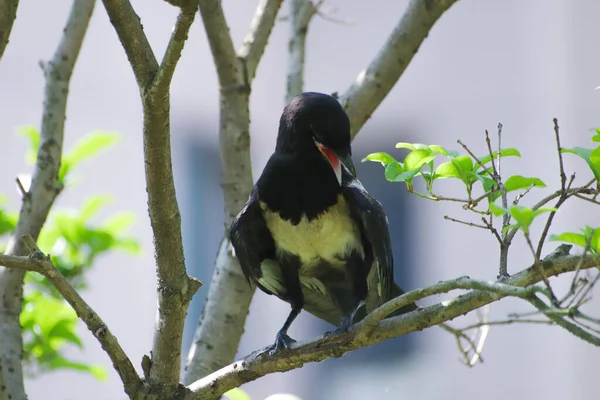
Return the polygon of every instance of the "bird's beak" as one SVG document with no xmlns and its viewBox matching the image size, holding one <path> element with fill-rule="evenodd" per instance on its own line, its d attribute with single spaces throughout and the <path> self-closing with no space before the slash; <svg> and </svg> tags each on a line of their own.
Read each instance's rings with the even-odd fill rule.
<svg viewBox="0 0 600 400">
<path fill-rule="evenodd" d="M 350 155 L 346 153 L 344 154 L 337 152 L 332 151 L 325 146 L 315 140 L 317 147 L 322 154 L 327 158 L 330 163 L 335 174 L 339 185 L 342 186 L 342 170 L 343 166 L 346 167 L 353 177 L 356 177 L 356 172 L 355 167 Z"/>
</svg>

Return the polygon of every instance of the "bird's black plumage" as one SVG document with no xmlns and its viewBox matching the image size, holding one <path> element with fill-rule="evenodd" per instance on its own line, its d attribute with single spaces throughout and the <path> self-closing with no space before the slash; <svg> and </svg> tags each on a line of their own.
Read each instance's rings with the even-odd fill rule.
<svg viewBox="0 0 600 400">
<path fill-rule="evenodd" d="M 248 201 L 230 226 L 230 238 L 245 277 L 268 294 L 273 294 L 292 305 L 292 311 L 276 338 L 274 351 L 288 346 L 293 341 L 287 334 L 287 330 L 302 308 L 341 329 L 346 329 L 376 307 L 403 292 L 393 283 L 393 264 L 391 244 L 385 213 L 380 203 L 369 194 L 355 177 L 354 167 L 351 160 L 350 125 L 348 117 L 339 103 L 330 95 L 308 92 L 295 97 L 285 108 L 280 120 L 276 148 L 255 185 Z M 400 312 L 410 311 L 415 306 L 408 306 Z"/>
</svg>

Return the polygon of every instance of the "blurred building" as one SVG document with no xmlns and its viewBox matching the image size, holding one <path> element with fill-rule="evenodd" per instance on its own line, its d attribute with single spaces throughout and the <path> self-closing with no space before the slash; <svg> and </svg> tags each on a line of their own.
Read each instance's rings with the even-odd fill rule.
<svg viewBox="0 0 600 400">
<path fill-rule="evenodd" d="M 479 154 L 486 152 L 483 132 L 504 123 L 504 147 L 518 147 L 524 157 L 504 162 L 504 174 L 520 173 L 540 177 L 552 190 L 559 182 L 551 118 L 559 117 L 564 147 L 589 145 L 589 128 L 600 125 L 600 93 L 593 91 L 600 83 L 596 25 L 600 3 L 568 0 L 490 1 L 460 0 L 435 26 L 396 87 L 364 127 L 354 144 L 355 162 L 371 151 L 394 151 L 396 141 L 434 143 L 457 149 L 460 138 Z M 453 338 L 437 327 L 287 373 L 269 375 L 244 387 L 257 400 L 277 392 L 291 392 L 307 400 L 344 399 L 468 399 L 543 398 L 547 400 L 593 398 L 596 389 L 594 378 L 600 366 L 599 351 L 557 327 L 519 325 L 492 329 L 484 354 L 485 363 L 471 369 L 462 365 Z M 89 275 L 90 289 L 82 294 L 106 321 L 139 370 L 141 357 L 151 349 L 156 303 L 152 239 L 147 216 L 142 149 L 142 115 L 136 84 L 125 54 L 100 2 L 96 8 L 72 81 L 65 138 L 67 148 L 83 134 L 97 128 L 122 132 L 122 143 L 81 167 L 82 182 L 62 193 L 56 207 L 78 207 L 90 194 L 113 193 L 116 199 L 107 212 L 126 209 L 136 212 L 135 235 L 141 240 L 145 254 L 136 258 L 114 253 L 103 258 Z M 208 284 L 223 228 L 217 141 L 219 86 L 200 19 L 195 22 L 174 79 L 171 99 L 174 165 L 189 273 Z M 374 164 L 361 164 L 358 173 L 365 186 L 382 201 L 389 215 L 395 250 L 397 281 L 407 290 L 462 275 L 493 280 L 497 273 L 498 249 L 492 235 L 443 220 L 444 215 L 465 219 L 460 205 L 429 202 L 406 194 L 403 185 L 384 182 L 382 168 Z M 40 123 L 44 80 L 37 62 L 52 57 L 72 1 L 55 2 L 21 2 L 11 41 L 0 63 L 0 128 L 4 134 L 0 150 L 0 192 L 10 195 L 14 209 L 19 206 L 13 177 L 29 170 L 23 161 L 27 143 L 13 133 L 17 126 Z M 342 93 L 375 54 L 404 11 L 408 1 L 345 1 L 332 2 L 340 18 L 355 22 L 348 26 L 316 18 L 309 32 L 305 90 Z M 278 21 L 254 81 L 251 104 L 253 173 L 257 177 L 272 151 L 284 97 L 288 22 Z M 52 373 L 27 382 L 30 399 L 58 400 L 69 399 L 109 400 L 125 398 L 118 378 L 93 336 L 81 327 L 86 352 L 73 351 L 73 357 L 104 365 L 111 373 L 107 383 L 73 372 Z M 239 356 L 272 342 L 290 306 L 258 291 L 250 312 Z M 177 11 L 165 2 L 133 0 L 156 54 L 162 57 Z M 556 232 L 600 225 L 600 213 L 587 204 L 573 203 L 562 209 L 553 227 Z M 230 0 L 223 4 L 235 43 L 240 44 L 252 17 L 255 2 Z M 303 312 L 290 331 L 298 340 L 315 337 L 332 328 Z M 189 310 L 183 353 L 187 352 L 208 289 L 202 286 Z M 529 252 L 519 238 L 510 253 L 509 266 L 511 273 L 531 264 Z M 510 312 L 530 310 L 526 305 L 510 298 L 492 306 L 492 318 L 501 319 Z M 567 172 L 578 171 L 578 182 L 590 176 L 583 161 L 565 157 Z M 440 181 L 439 190 L 450 196 L 460 194 L 459 186 Z M 527 195 L 531 203 L 545 192 L 540 190 Z M 567 288 L 569 278 L 555 281 L 558 288 Z M 256 310 L 269 308 L 269 321 Z M 599 312 L 598 302 L 590 304 L 590 310 Z M 284 4 L 281 16 L 288 14 L 288 4 Z"/>
</svg>

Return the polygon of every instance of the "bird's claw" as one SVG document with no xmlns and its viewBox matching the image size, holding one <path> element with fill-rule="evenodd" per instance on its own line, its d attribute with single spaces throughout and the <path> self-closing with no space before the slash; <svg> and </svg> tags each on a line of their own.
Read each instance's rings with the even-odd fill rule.
<svg viewBox="0 0 600 400">
<path fill-rule="evenodd" d="M 277 333 L 275 342 L 271 348 L 269 349 L 268 353 L 272 356 L 276 354 L 285 349 L 286 350 L 290 348 L 292 344 L 297 341 L 293 339 L 286 333 L 281 331 Z"/>
</svg>

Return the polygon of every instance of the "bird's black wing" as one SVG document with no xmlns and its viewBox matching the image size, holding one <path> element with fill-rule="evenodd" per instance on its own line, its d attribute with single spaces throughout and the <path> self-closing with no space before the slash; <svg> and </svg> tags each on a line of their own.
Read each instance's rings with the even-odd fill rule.
<svg viewBox="0 0 600 400">
<path fill-rule="evenodd" d="M 229 236 L 242 270 L 248 282 L 258 285 L 265 292 L 270 293 L 258 281 L 262 275 L 261 266 L 262 261 L 268 258 L 274 258 L 275 254 L 275 245 L 272 237 L 264 219 L 260 205 L 256 188 L 254 188 L 250 195 L 249 199 L 245 205 L 233 221 L 230 228 Z"/>
<path fill-rule="evenodd" d="M 348 171 L 344 171 L 343 194 L 350 207 L 350 211 L 355 219 L 361 223 L 362 242 L 365 255 L 365 261 L 372 261 L 371 265 L 366 268 L 376 268 L 376 271 L 369 271 L 369 276 L 373 276 L 372 283 L 376 286 L 369 288 L 369 298 L 375 298 L 375 304 L 371 304 L 367 299 L 367 306 L 368 312 L 391 298 L 393 282 L 393 261 L 392 248 L 388 225 L 388 221 L 382 206 L 378 201 L 369 194 L 359 181 L 352 177 Z"/>
</svg>

